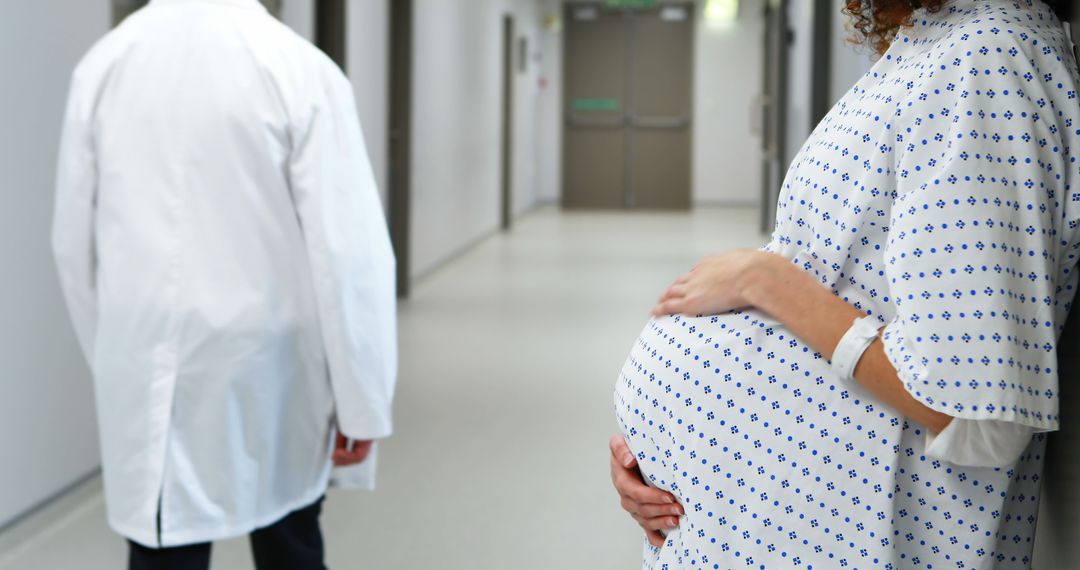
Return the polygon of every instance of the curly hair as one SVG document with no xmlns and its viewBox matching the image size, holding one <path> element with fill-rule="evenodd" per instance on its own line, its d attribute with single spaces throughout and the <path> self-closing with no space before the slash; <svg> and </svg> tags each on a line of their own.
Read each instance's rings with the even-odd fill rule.
<svg viewBox="0 0 1080 570">
<path fill-rule="evenodd" d="M 912 15 L 915 9 L 924 8 L 931 12 L 940 11 L 950 0 L 845 0 L 844 12 L 851 20 L 851 28 L 853 32 L 852 43 L 865 44 L 880 55 L 886 51 L 901 28 L 912 25 Z M 1068 17 L 1067 3 L 1060 0 L 1043 0 L 1053 8 L 1059 17 L 1064 20 Z"/>
</svg>

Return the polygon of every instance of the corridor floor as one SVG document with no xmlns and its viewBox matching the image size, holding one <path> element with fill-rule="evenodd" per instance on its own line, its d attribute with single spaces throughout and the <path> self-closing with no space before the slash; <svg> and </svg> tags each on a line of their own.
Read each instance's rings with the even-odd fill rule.
<svg viewBox="0 0 1080 570">
<path fill-rule="evenodd" d="M 615 430 L 611 395 L 617 373 L 654 300 L 671 279 L 708 252 L 763 244 L 752 209 L 701 209 L 691 213 L 566 213 L 544 208 L 520 220 L 512 232 L 487 239 L 422 280 L 400 310 L 401 370 L 396 401 L 396 435 L 383 446 L 379 458 L 380 486 L 376 493 L 330 492 L 323 518 L 331 569 L 421 570 L 639 569 L 641 532 L 619 509 L 608 478 L 606 440 Z M 0 538 L 0 567 L 4 570 L 118 570 L 125 566 L 126 546 L 106 527 L 99 480 L 95 478 Z M 245 540 L 216 544 L 212 568 L 216 570 L 252 568 Z"/>
</svg>

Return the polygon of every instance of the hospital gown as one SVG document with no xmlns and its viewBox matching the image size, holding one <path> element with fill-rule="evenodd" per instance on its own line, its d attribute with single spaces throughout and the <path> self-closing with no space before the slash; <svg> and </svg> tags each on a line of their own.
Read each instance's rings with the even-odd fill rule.
<svg viewBox="0 0 1080 570">
<path fill-rule="evenodd" d="M 844 300 L 880 320 L 886 352 L 908 391 L 925 405 L 952 416 L 961 433 L 939 440 L 944 448 L 930 454 L 927 432 L 854 383 L 835 376 L 826 360 L 771 317 L 753 310 L 698 317 L 674 316 L 651 320 L 635 343 L 618 379 L 614 401 L 619 421 L 648 483 L 674 493 L 687 512 L 660 549 L 646 545 L 644 568 L 863 569 L 1007 569 L 1030 567 L 1046 432 L 1058 429 L 1056 343 L 1075 290 L 1080 199 L 1075 151 L 1080 134 L 1076 65 L 1062 25 L 1040 1 L 955 0 L 936 13 L 916 12 L 915 21 L 818 126 L 791 165 L 778 203 L 777 228 L 765 249 L 790 260 Z M 1023 435 L 1010 458 L 977 457 L 969 434 L 994 426 Z"/>
</svg>

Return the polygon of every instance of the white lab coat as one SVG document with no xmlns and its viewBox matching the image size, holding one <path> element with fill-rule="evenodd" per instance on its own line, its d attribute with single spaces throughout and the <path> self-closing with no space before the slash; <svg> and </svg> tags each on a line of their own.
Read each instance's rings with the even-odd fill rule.
<svg viewBox="0 0 1080 570">
<path fill-rule="evenodd" d="M 100 41 L 78 66 L 73 77 L 59 161 L 53 242 L 62 284 L 77 333 L 94 375 L 109 522 L 118 533 L 147 546 L 169 546 L 216 540 L 248 533 L 320 498 L 328 486 L 334 425 L 352 439 L 379 439 L 391 434 L 391 402 L 396 373 L 394 261 L 349 82 L 330 59 L 269 15 L 256 0 L 155 0 Z M 372 486 L 373 459 L 348 477 L 356 486 Z"/>
</svg>

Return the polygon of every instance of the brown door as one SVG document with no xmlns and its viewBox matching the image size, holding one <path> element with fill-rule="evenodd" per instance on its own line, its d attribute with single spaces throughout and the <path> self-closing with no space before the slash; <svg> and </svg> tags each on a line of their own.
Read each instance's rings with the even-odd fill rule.
<svg viewBox="0 0 1080 570">
<path fill-rule="evenodd" d="M 667 5 L 661 9 L 644 12 L 635 12 L 632 20 L 631 98 L 632 102 L 630 152 L 631 175 L 630 180 L 629 205 L 646 209 L 685 209 L 690 207 L 691 181 L 691 139 L 693 46 L 693 8 L 689 5 Z"/>
<path fill-rule="evenodd" d="M 628 33 L 624 13 L 595 6 L 568 5 L 566 20 L 564 79 L 565 119 L 563 146 L 564 179 L 563 204 L 569 208 L 616 208 L 624 206 L 626 199 L 626 131 L 625 127 L 627 70 L 626 66 Z"/>
<path fill-rule="evenodd" d="M 564 72 L 563 205 L 569 208 L 687 208 L 690 204 L 690 173 L 692 110 L 693 4 L 668 4 L 661 8 L 636 10 L 608 9 L 598 5 L 576 4 L 567 5 Z"/>
</svg>

